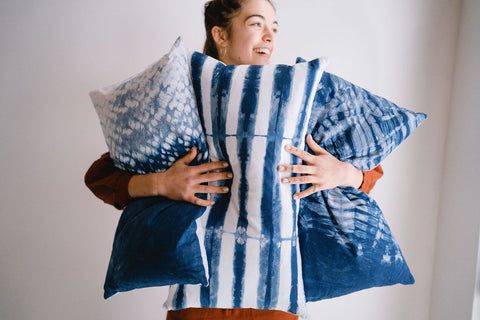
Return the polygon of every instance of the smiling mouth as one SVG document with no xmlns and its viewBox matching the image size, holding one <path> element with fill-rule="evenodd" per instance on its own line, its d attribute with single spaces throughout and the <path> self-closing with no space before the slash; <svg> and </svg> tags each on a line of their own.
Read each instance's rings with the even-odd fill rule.
<svg viewBox="0 0 480 320">
<path fill-rule="evenodd" d="M 270 55 L 270 49 L 266 48 L 257 48 L 253 49 L 255 53 L 261 54 L 262 55 L 266 55 L 266 56 Z"/>
</svg>

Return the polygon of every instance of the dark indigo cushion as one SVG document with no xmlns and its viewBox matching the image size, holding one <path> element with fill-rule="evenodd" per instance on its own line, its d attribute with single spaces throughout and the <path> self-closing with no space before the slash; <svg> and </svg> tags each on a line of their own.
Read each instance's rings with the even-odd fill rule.
<svg viewBox="0 0 480 320">
<path fill-rule="evenodd" d="M 366 194 L 354 188 L 339 187 L 334 189 L 314 194 L 302 200 L 299 215 L 299 238 L 302 261 L 303 276 L 307 301 L 313 301 L 340 296 L 367 288 L 397 284 L 411 284 L 415 281 L 397 243 L 378 205 Z M 361 170 L 369 170 L 375 167 L 395 149 L 427 116 L 402 108 L 330 73 L 324 72 L 313 103 L 309 129 L 314 139 L 324 148 L 337 158 L 351 163 Z"/>
<path fill-rule="evenodd" d="M 306 296 L 307 301 L 316 301 L 340 296 L 364 289 L 399 284 L 414 284 L 414 279 L 402 254 L 401 250 L 376 202 L 366 194 L 354 188 L 347 188 L 339 187 L 334 189 L 323 191 L 302 200 L 299 218 L 299 239 L 301 251 L 303 276 Z"/>
<path fill-rule="evenodd" d="M 173 201 L 162 197 L 139 198 L 131 202 L 122 214 L 116 230 L 112 252 L 109 264 L 104 287 L 104 297 L 108 298 L 118 292 L 127 291 L 140 288 L 178 284 L 199 284 L 208 285 L 208 266 L 203 245 L 203 229 L 199 224 L 199 218 L 204 212 L 206 208 L 183 202 Z"/>
</svg>

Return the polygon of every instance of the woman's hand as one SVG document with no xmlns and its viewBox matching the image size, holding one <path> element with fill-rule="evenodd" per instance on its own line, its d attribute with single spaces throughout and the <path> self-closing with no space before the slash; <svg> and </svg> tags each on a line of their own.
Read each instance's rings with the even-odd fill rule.
<svg viewBox="0 0 480 320">
<path fill-rule="evenodd" d="M 160 195 L 168 198 L 172 200 L 177 200 L 186 201 L 201 206 L 209 206 L 214 204 L 214 200 L 207 200 L 198 198 L 195 194 L 200 193 L 228 193 L 229 187 L 203 185 L 202 183 L 231 179 L 234 175 L 230 172 L 211 172 L 220 169 L 224 169 L 228 167 L 228 163 L 221 161 L 207 163 L 195 166 L 188 166 L 195 158 L 197 154 L 197 150 L 194 146 L 185 156 L 179 159 L 167 170 L 163 172 L 132 176 L 127 189 L 131 197 L 135 197 L 156 196 Z"/>
<path fill-rule="evenodd" d="M 294 199 L 298 199 L 306 197 L 318 191 L 334 188 L 338 186 L 349 186 L 359 188 L 363 181 L 363 173 L 358 169 L 349 163 L 340 161 L 318 145 L 313 139 L 311 135 L 308 135 L 306 140 L 307 144 L 314 153 L 312 154 L 289 145 L 285 146 L 285 150 L 305 161 L 308 165 L 279 165 L 278 171 L 296 173 L 302 175 L 294 177 L 285 177 L 280 181 L 285 184 L 312 184 L 312 186 L 301 192 L 293 194 Z"/>
</svg>

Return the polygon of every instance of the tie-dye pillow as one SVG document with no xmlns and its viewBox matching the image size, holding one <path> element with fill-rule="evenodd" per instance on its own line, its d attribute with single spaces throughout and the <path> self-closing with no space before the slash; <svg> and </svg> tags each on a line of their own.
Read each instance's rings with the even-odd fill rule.
<svg viewBox="0 0 480 320">
<path fill-rule="evenodd" d="M 108 87 L 90 92 L 90 96 L 99 117 L 105 140 L 115 165 L 121 169 L 138 173 L 147 173 L 163 171 L 169 168 L 175 161 L 183 156 L 194 146 L 198 147 L 199 153 L 194 163 L 205 162 L 208 158 L 204 134 L 200 123 L 193 90 L 186 51 L 181 38 L 178 38 L 169 52 L 158 61 L 136 75 L 121 82 Z"/>
<path fill-rule="evenodd" d="M 203 243 L 204 233 L 199 217 L 205 212 L 205 208 L 184 202 L 173 201 L 162 197 L 137 198 L 129 204 L 122 214 L 117 227 L 104 287 L 104 295 L 105 299 L 117 293 L 141 288 L 177 284 L 208 284 L 208 265 Z"/>
<path fill-rule="evenodd" d="M 193 83 L 201 116 L 203 120 L 211 161 L 221 160 L 228 161 L 234 174 L 233 180 L 226 182 L 232 191 L 228 194 L 215 196 L 216 204 L 207 210 L 205 243 L 210 265 L 210 283 L 208 287 L 192 286 L 177 286 L 170 296 L 168 307 L 174 309 L 193 307 L 275 309 L 297 314 L 305 311 L 305 302 L 298 245 L 297 224 L 299 201 L 292 198 L 298 187 L 281 184 L 277 168 L 279 164 L 299 163 L 297 159 L 283 149 L 286 144 L 303 146 L 311 107 L 316 88 L 325 64 L 323 60 L 317 60 L 292 66 L 282 65 L 254 66 L 245 65 L 227 66 L 214 59 L 199 53 L 194 53 L 191 59 Z"/>
<path fill-rule="evenodd" d="M 170 167 L 174 161 L 183 156 L 195 145 L 200 153 L 192 164 L 203 163 L 209 158 L 204 134 L 201 126 L 190 74 L 188 58 L 182 41 L 179 37 L 169 52 L 158 61 L 142 72 L 122 82 L 103 89 L 92 91 L 90 95 L 99 117 L 110 155 L 117 167 L 138 173 L 145 173 L 163 171 Z M 170 285 L 176 283 L 197 283 L 208 284 L 208 268 L 203 243 L 204 230 L 198 220 L 205 208 L 159 198 L 138 199 L 129 204 L 121 216 L 115 236 L 105 284 L 105 299 L 117 292 L 151 286 Z"/>
<path fill-rule="evenodd" d="M 322 77 L 318 87 L 312 109 L 312 115 L 309 122 L 309 129 L 315 141 L 319 142 L 325 149 L 340 160 L 349 162 L 361 170 L 367 171 L 373 169 L 407 138 L 427 117 L 424 113 L 417 113 L 401 107 L 386 99 L 373 94 L 366 90 L 326 71 Z"/>
<path fill-rule="evenodd" d="M 320 192 L 302 199 L 299 217 L 299 238 L 302 260 L 303 276 L 307 301 L 315 301 L 339 296 L 367 288 L 397 284 L 412 284 L 414 281 L 397 242 L 391 232 L 380 209 L 374 200 L 358 189 L 338 187 L 334 189 Z M 319 84 L 312 109 L 312 116 L 309 123 L 309 130 L 316 141 L 324 148 L 339 159 L 352 163 L 361 170 L 369 170 L 378 165 L 387 156 L 426 118 L 425 114 L 417 113 L 401 108 L 394 104 L 332 74 L 325 72 Z"/>
</svg>

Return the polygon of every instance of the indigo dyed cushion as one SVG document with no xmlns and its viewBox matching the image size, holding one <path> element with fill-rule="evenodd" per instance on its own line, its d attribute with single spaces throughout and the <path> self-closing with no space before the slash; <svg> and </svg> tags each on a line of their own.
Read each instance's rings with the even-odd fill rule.
<svg viewBox="0 0 480 320">
<path fill-rule="evenodd" d="M 275 309 L 300 314 L 305 311 L 305 299 L 301 274 L 301 266 L 297 238 L 297 220 L 299 202 L 291 197 L 297 190 L 296 186 L 281 184 L 277 165 L 299 163 L 299 159 L 284 150 L 286 143 L 303 147 L 310 110 L 316 88 L 325 64 L 323 60 L 317 60 L 292 66 L 284 65 L 251 66 L 247 65 L 227 66 L 217 60 L 195 52 L 191 60 L 192 75 L 201 117 L 203 119 L 211 161 L 221 160 L 228 161 L 234 174 L 233 180 L 225 182 L 232 190 L 229 194 L 215 196 L 216 204 L 207 209 L 205 244 L 210 266 L 210 287 L 190 286 L 177 286 L 169 298 L 168 308 L 175 309 L 195 307 Z"/>
<path fill-rule="evenodd" d="M 104 297 L 108 298 L 118 292 L 148 287 L 176 284 L 196 283 L 208 284 L 208 267 L 203 243 L 204 231 L 198 218 L 204 213 L 205 208 L 184 202 L 173 201 L 162 197 L 138 198 L 131 202 L 123 212 L 118 224 L 114 240 L 112 252 L 104 286 Z"/>
<path fill-rule="evenodd" d="M 422 113 L 417 113 L 401 107 L 386 99 L 373 94 L 366 90 L 330 73 L 324 72 L 314 99 L 312 110 L 312 116 L 309 122 L 309 131 L 317 142 L 330 153 L 341 160 L 349 162 L 361 170 L 367 171 L 373 169 L 397 147 L 428 117 Z"/>
<path fill-rule="evenodd" d="M 301 207 L 299 215 L 299 235 L 305 291 L 307 301 L 313 301 L 340 296 L 367 288 L 397 284 L 412 284 L 414 281 L 397 242 L 391 232 L 380 209 L 374 200 L 364 193 L 354 188 L 339 187 L 335 189 L 319 192 L 301 200 Z M 314 138 L 319 144 L 337 158 L 351 163 L 361 170 L 368 170 L 374 168 L 398 146 L 427 116 L 401 108 L 386 99 L 376 96 L 361 88 L 334 75 L 324 72 L 314 99 L 309 127 Z"/>
<path fill-rule="evenodd" d="M 337 187 L 333 189 L 320 192 L 302 199 L 299 217 L 299 239 L 301 252 L 303 277 L 307 301 L 316 301 L 324 299 L 337 297 L 364 289 L 397 284 L 414 284 L 414 279 L 402 254 L 401 250 L 376 202 L 366 194 L 354 188 Z"/>
<path fill-rule="evenodd" d="M 110 152 L 110 156 L 118 168 L 139 173 L 145 173 L 163 171 L 169 168 L 177 159 L 182 157 L 195 145 L 198 149 L 199 153 L 194 163 L 203 162 L 208 158 L 204 134 L 200 123 L 191 80 L 187 55 L 181 38 L 178 38 L 169 52 L 158 61 L 142 72 L 126 80 L 102 89 L 90 92 L 90 96 L 100 120 L 106 143 Z"/>
<path fill-rule="evenodd" d="M 99 117 L 107 145 L 115 165 L 125 170 L 141 173 L 156 172 L 166 170 L 174 161 L 183 156 L 195 145 L 198 149 L 198 156 L 192 164 L 204 163 L 208 158 L 205 137 L 201 126 L 192 85 L 187 54 L 179 37 L 168 54 L 142 72 L 118 84 L 89 93 Z M 115 236 L 104 288 L 106 298 L 120 291 L 125 291 L 145 287 L 169 285 L 179 283 L 208 284 L 208 268 L 203 242 L 204 230 L 198 219 L 206 209 L 186 203 L 172 201 L 164 198 L 136 199 L 127 206 L 120 219 Z"/>
</svg>

